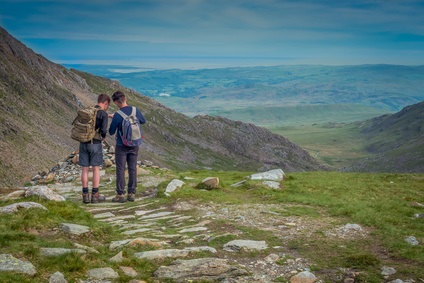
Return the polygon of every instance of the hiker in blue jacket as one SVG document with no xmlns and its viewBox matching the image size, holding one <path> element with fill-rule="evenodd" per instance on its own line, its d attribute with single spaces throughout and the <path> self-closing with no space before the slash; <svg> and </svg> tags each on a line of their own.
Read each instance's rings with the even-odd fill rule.
<svg viewBox="0 0 424 283">
<path fill-rule="evenodd" d="M 139 145 L 133 146 L 128 146 L 123 143 L 125 142 L 121 136 L 123 132 L 122 125 L 124 118 L 122 115 L 126 116 L 130 116 L 134 108 L 137 120 L 139 124 L 145 124 L 146 120 L 141 111 L 138 109 L 127 104 L 127 100 L 125 94 L 121 91 L 116 91 L 112 96 L 112 100 L 118 107 L 120 111 L 117 111 L 113 116 L 111 124 L 109 128 L 109 134 L 112 135 L 116 134 L 115 162 L 116 166 L 116 191 L 117 195 L 112 199 L 112 202 L 118 202 L 123 203 L 127 201 L 134 201 L 136 192 L 137 180 L 137 164 Z M 125 168 L 127 164 L 129 179 L 128 178 L 127 198 L 125 198 Z M 141 135 L 140 137 L 140 143 L 141 141 Z"/>
</svg>

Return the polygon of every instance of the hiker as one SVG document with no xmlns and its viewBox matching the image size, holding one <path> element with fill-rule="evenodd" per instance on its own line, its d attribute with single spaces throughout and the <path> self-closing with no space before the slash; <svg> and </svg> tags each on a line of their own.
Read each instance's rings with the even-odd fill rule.
<svg viewBox="0 0 424 283">
<path fill-rule="evenodd" d="M 100 167 L 103 163 L 103 153 L 102 142 L 105 138 L 107 133 L 108 119 L 108 115 L 107 111 L 111 100 L 107 94 L 99 94 L 96 107 L 98 109 L 97 112 L 95 125 L 96 135 L 91 141 L 85 142 L 80 142 L 79 147 L 79 165 L 82 166 L 81 180 L 82 184 L 82 191 L 83 203 L 96 203 L 105 201 L 105 196 L 99 193 L 100 173 Z M 92 168 L 92 187 L 91 198 L 90 198 L 88 186 L 89 172 L 90 165 Z"/>
<path fill-rule="evenodd" d="M 134 201 L 136 192 L 137 180 L 137 163 L 139 147 L 142 138 L 140 124 L 144 124 L 146 122 L 145 118 L 139 109 L 128 105 L 125 94 L 121 91 L 116 91 L 112 96 L 113 102 L 118 106 L 119 110 L 114 113 L 111 124 L 109 128 L 109 134 L 112 135 L 116 134 L 115 160 L 116 168 L 116 191 L 117 195 L 112 199 L 112 202 L 124 203 L 127 201 Z M 127 117 L 132 117 L 136 128 L 133 128 L 133 141 L 129 141 L 129 138 L 124 135 L 126 127 L 122 127 Z M 125 199 L 125 171 L 127 165 L 128 173 L 127 196 Z"/>
</svg>

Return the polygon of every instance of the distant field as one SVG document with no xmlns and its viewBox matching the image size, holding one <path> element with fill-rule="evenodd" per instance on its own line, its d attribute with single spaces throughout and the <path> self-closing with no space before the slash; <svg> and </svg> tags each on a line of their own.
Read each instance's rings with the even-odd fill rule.
<svg viewBox="0 0 424 283">
<path fill-rule="evenodd" d="M 274 127 L 269 129 L 273 132 L 279 134 L 287 138 L 291 141 L 299 145 L 310 153 L 312 156 L 336 170 L 347 166 L 356 160 L 367 156 L 367 153 L 363 150 L 365 145 L 363 139 L 359 136 L 357 124 L 331 123 L 326 124 L 321 124 L 293 127 Z"/>
</svg>

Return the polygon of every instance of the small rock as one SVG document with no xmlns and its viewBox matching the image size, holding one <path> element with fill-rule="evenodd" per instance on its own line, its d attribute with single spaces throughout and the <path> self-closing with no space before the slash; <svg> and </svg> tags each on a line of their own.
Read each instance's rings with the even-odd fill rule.
<svg viewBox="0 0 424 283">
<path fill-rule="evenodd" d="M 120 252 L 111 258 L 110 257 L 109 261 L 114 262 L 122 262 L 123 260 L 123 253 L 121 250 Z"/>
<path fill-rule="evenodd" d="M 217 177 L 208 177 L 203 180 L 202 179 L 202 184 L 205 189 L 210 190 L 219 188 L 219 178 Z"/>
<path fill-rule="evenodd" d="M 415 239 L 417 238 L 413 236 L 409 236 L 405 238 L 405 241 L 414 246 L 419 245 L 419 243 L 417 239 Z"/>
<path fill-rule="evenodd" d="M 139 274 L 131 267 L 120 266 L 119 268 L 124 272 L 124 274 L 130 277 L 135 277 Z"/>
<path fill-rule="evenodd" d="M 382 270 L 381 273 L 382 276 L 388 276 L 392 275 L 396 273 L 396 269 L 391 267 L 384 266 L 380 269 Z"/>
<path fill-rule="evenodd" d="M 100 268 L 92 269 L 87 271 L 87 275 L 95 279 L 114 279 L 119 278 L 119 274 L 109 267 L 105 267 L 107 268 Z"/>
<path fill-rule="evenodd" d="M 58 271 L 56 272 L 50 276 L 49 281 L 49 283 L 66 283 L 68 282 L 65 278 L 63 274 L 60 272 Z"/>
</svg>

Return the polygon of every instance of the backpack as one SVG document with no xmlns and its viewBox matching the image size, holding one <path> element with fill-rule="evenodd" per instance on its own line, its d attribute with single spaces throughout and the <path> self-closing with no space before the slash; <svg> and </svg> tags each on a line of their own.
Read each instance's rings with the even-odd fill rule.
<svg viewBox="0 0 424 283">
<path fill-rule="evenodd" d="M 136 115 L 136 108 L 132 106 L 132 111 L 130 115 L 126 115 L 123 111 L 119 110 L 116 112 L 123 117 L 122 126 L 122 130 L 121 135 L 122 141 L 125 146 L 131 147 L 135 147 L 141 144 L 143 136 L 142 135 L 142 131 L 140 125 L 139 120 Z"/>
<path fill-rule="evenodd" d="M 91 141 L 96 137 L 100 139 L 100 134 L 95 130 L 97 113 L 99 108 L 92 106 L 82 109 L 78 110 L 77 115 L 72 124 L 71 138 L 77 141 L 82 142 L 87 142 Z"/>
</svg>

